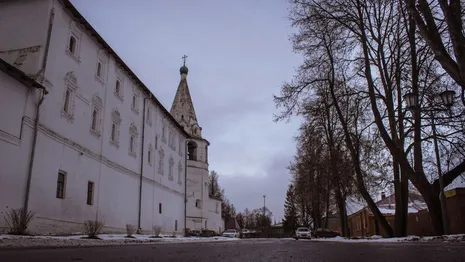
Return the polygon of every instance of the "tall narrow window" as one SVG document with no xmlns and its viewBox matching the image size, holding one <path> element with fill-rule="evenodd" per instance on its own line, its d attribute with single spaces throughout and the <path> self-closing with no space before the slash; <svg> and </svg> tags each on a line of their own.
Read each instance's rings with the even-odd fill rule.
<svg viewBox="0 0 465 262">
<path fill-rule="evenodd" d="M 134 136 L 131 135 L 130 138 L 130 143 L 129 148 L 130 152 L 134 152 L 134 144 L 135 140 Z"/>
<path fill-rule="evenodd" d="M 65 182 L 65 178 L 66 174 L 64 172 L 60 171 L 58 174 L 57 183 L 56 198 L 63 199 L 64 199 Z"/>
<path fill-rule="evenodd" d="M 150 145 L 149 147 L 147 157 L 148 159 L 147 160 L 149 165 L 153 164 L 152 163 L 152 150 Z"/>
<path fill-rule="evenodd" d="M 76 38 L 73 36 L 71 36 L 69 40 L 69 45 L 68 47 L 70 52 L 75 55 L 76 53 Z"/>
<path fill-rule="evenodd" d="M 98 117 L 98 113 L 97 109 L 94 109 L 92 115 L 92 129 L 93 131 L 97 131 L 97 125 Z"/>
<path fill-rule="evenodd" d="M 98 77 L 102 77 L 102 63 L 100 62 L 98 62 L 97 67 L 97 75 Z"/>
<path fill-rule="evenodd" d="M 130 138 L 129 141 L 129 154 L 134 157 L 135 157 L 137 156 L 136 152 L 138 133 L 137 128 L 134 123 L 132 123 L 130 124 L 129 133 Z"/>
<path fill-rule="evenodd" d="M 147 109 L 147 121 L 150 125 L 152 121 L 151 120 L 151 109 L 149 106 Z"/>
<path fill-rule="evenodd" d="M 93 205 L 94 186 L 94 183 L 90 181 L 88 182 L 87 195 L 87 205 Z"/>
<path fill-rule="evenodd" d="M 136 96 L 137 95 L 133 94 L 132 103 L 132 105 L 131 105 L 134 110 L 136 107 Z"/>
<path fill-rule="evenodd" d="M 115 108 L 112 112 L 111 116 L 112 120 L 111 131 L 110 143 L 116 146 L 117 148 L 119 145 L 119 128 L 121 121 L 121 117 L 119 111 L 116 109 Z"/>
<path fill-rule="evenodd" d="M 168 178 L 171 182 L 174 178 L 173 175 L 173 171 L 174 161 L 172 157 L 170 157 L 169 162 L 169 169 Z"/>
<path fill-rule="evenodd" d="M 121 85 L 119 80 L 117 80 L 116 83 L 115 87 L 115 91 L 117 95 L 121 95 L 120 85 Z"/>
<path fill-rule="evenodd" d="M 182 184 L 182 174 L 183 168 L 181 162 L 182 161 L 179 161 L 178 168 L 178 184 Z"/>
<path fill-rule="evenodd" d="M 116 124 L 114 123 L 112 124 L 111 135 L 111 141 L 113 142 L 117 142 L 116 137 Z"/>
<path fill-rule="evenodd" d="M 158 136 L 156 136 L 155 141 L 155 148 L 158 149 Z"/>
<path fill-rule="evenodd" d="M 63 109 L 66 113 L 70 114 L 70 110 L 71 96 L 71 91 L 68 89 L 66 89 L 65 93 L 65 97 Z"/>
<path fill-rule="evenodd" d="M 178 222 L 179 221 L 175 220 L 175 231 L 179 230 L 178 229 Z"/>
<path fill-rule="evenodd" d="M 159 203 L 159 214 L 162 214 L 162 203 Z"/>
</svg>

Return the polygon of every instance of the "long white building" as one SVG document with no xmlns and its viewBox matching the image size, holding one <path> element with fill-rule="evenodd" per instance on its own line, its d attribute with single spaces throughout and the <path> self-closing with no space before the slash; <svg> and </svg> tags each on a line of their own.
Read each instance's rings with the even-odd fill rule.
<svg viewBox="0 0 465 262">
<path fill-rule="evenodd" d="M 221 215 L 217 208 L 219 201 L 209 199 L 203 184 L 208 175 L 207 150 L 208 142 L 197 136 L 192 137 L 198 148 L 190 149 L 191 155 L 203 156 L 197 160 L 188 159 L 187 145 L 191 138 L 190 129 L 172 116 L 150 91 L 73 6 L 68 0 L 34 0 L 18 1 L 0 1 L 0 126 L 0 215 L 13 208 L 25 207 L 36 214 L 28 230 L 32 233 L 73 233 L 82 231 L 82 223 L 86 220 L 96 220 L 105 221 L 105 232 L 123 232 L 127 223 L 136 226 L 143 232 L 150 232 L 154 226 L 160 226 L 164 233 L 182 234 L 185 228 L 197 228 L 199 224 L 192 224 L 190 217 L 197 216 L 192 207 L 200 200 L 201 227 L 218 231 L 222 228 Z M 203 182 L 190 185 L 190 169 L 197 170 L 199 165 L 203 176 L 192 178 Z M 0 222 L 0 232 L 7 230 L 3 218 Z M 192 191 L 196 197 L 190 197 Z"/>
</svg>

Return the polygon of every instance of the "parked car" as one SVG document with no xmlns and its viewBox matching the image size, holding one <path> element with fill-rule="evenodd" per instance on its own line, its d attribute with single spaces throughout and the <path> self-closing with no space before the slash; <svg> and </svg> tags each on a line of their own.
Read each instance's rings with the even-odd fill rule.
<svg viewBox="0 0 465 262">
<path fill-rule="evenodd" d="M 196 237 L 201 236 L 201 233 L 203 233 L 199 230 L 192 230 L 188 229 L 186 230 L 187 232 L 187 236 Z"/>
<path fill-rule="evenodd" d="M 224 231 L 222 235 L 224 237 L 226 237 L 239 238 L 240 234 L 236 229 L 229 229 L 225 231 Z"/>
<path fill-rule="evenodd" d="M 317 238 L 319 237 L 326 238 L 328 238 L 340 236 L 340 233 L 330 230 L 332 229 L 322 228 L 318 228 L 314 231 L 313 236 Z"/>
<path fill-rule="evenodd" d="M 311 231 L 306 227 L 299 227 L 295 232 L 295 238 L 296 240 L 304 238 L 307 239 L 311 239 Z"/>
</svg>

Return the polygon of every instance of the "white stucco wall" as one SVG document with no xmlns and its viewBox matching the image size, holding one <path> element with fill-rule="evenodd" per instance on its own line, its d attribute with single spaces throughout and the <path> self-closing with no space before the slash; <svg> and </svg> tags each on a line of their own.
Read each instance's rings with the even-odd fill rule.
<svg viewBox="0 0 465 262">
<path fill-rule="evenodd" d="M 49 22 L 49 13 L 51 5 L 51 1 L 24 0 L 22 1 L 0 1 L 0 30 L 1 34 L 0 41 L 0 58 L 13 64 L 14 63 L 25 72 L 29 74 L 35 74 L 39 71 L 42 61 L 47 34 L 47 30 Z M 33 24 L 33 27 L 28 26 Z"/>
<path fill-rule="evenodd" d="M 30 209 L 36 213 L 36 218 L 29 229 L 33 232 L 44 233 L 68 233 L 82 231 L 82 221 L 90 219 L 104 220 L 107 231 L 124 231 L 126 224 L 137 225 L 138 219 L 142 140 L 144 135 L 144 146 L 141 225 L 143 231 L 150 232 L 153 226 L 161 226 L 163 232 L 174 233 L 177 220 L 177 232 L 182 234 L 184 226 L 184 147 L 179 148 L 179 140 L 184 141 L 185 137 L 166 114 L 149 98 L 146 103 L 151 107 L 151 124 L 147 122 L 144 134 L 142 133 L 143 113 L 143 99 L 148 96 L 126 71 L 119 72 L 121 65 L 103 49 L 83 27 L 74 23 L 71 15 L 57 0 L 54 5 L 54 19 L 45 78 L 51 86 L 42 106 L 39 133 L 31 186 Z M 30 150 L 31 128 L 23 128 L 22 136 L 16 146 L 8 142 L 0 148 L 0 168 L 3 172 L 0 177 L 0 213 L 11 207 L 20 207 L 24 193 L 25 184 L 27 161 Z M 0 47 L 19 48 L 23 46 L 17 39 L 27 38 L 30 32 L 38 33 L 23 45 L 34 45 L 45 41 L 47 24 L 52 6 L 50 1 L 29 1 L 16 2 L 14 17 L 1 17 L 2 22 L 16 21 L 29 30 L 17 31 L 18 37 L 10 43 L 1 38 Z M 13 79 L 7 79 L 2 74 L 1 83 L 8 83 L 8 87 L 2 87 L 1 100 L 9 109 L 2 112 L 1 132 L 19 137 L 22 116 L 27 115 L 33 120 L 33 100 L 26 106 L 26 94 Z M 73 77 L 76 81 L 72 104 L 73 118 L 64 117 L 62 110 L 68 81 Z M 91 132 L 92 112 L 97 96 L 102 102 L 98 134 Z M 121 115 L 118 145 L 110 142 L 112 118 L 115 109 Z M 64 200 L 56 198 L 56 184 L 59 170 L 66 172 L 66 187 Z M 66 51 L 71 31 L 79 34 L 78 52 L 75 57 Z M 137 131 L 135 154 L 129 153 L 129 135 L 132 124 Z M 88 181 L 94 182 L 94 205 L 86 205 Z M 96 75 L 98 58 L 105 58 L 103 76 L 100 80 Z M 122 83 L 122 99 L 115 95 L 115 85 L 118 74 Z M 138 95 L 136 111 L 131 108 L 132 95 L 135 91 Z M 35 8 L 32 19 L 16 20 L 17 16 L 29 17 L 31 8 Z M 148 145 L 152 146 L 152 164 L 148 162 Z M 169 176 L 169 162 L 173 163 L 173 180 Z M 0 35 L 8 31 L 0 21 Z M 168 138 L 170 131 L 175 138 L 170 147 Z M 162 163 L 164 172 L 160 172 L 160 154 L 163 149 Z M 160 139 L 164 126 L 167 140 Z M 159 202 L 163 206 L 161 215 L 158 209 Z M 180 178 L 177 173 L 180 164 L 182 171 Z M 0 13 L 6 11 L 0 7 Z M 4 143 L 0 135 L 0 143 Z M 27 112 L 26 107 L 32 108 Z"/>
<path fill-rule="evenodd" d="M 27 176 L 27 161 L 29 157 L 32 133 L 31 122 L 22 121 L 23 116 L 30 117 L 34 115 L 34 106 L 36 101 L 35 93 L 0 70 L 0 103 L 3 107 L 0 111 L 0 147 L 0 218 L 0 233 L 7 229 L 4 219 L 5 211 L 11 208 L 19 208 L 23 205 Z"/>
</svg>

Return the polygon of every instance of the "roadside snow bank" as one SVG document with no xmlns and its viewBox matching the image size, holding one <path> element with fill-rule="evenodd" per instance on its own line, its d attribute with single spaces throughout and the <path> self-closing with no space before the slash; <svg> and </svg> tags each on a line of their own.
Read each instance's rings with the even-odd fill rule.
<svg viewBox="0 0 465 262">
<path fill-rule="evenodd" d="M 136 244 L 161 243 L 204 242 L 227 241 L 234 241 L 238 240 L 237 238 L 215 237 L 204 238 L 202 237 L 175 237 L 163 236 L 159 238 L 154 238 L 149 235 L 133 235 L 133 238 L 129 238 L 122 234 L 102 234 L 98 236 L 101 239 L 88 239 L 86 235 L 60 236 L 24 236 L 4 235 L 0 235 L 0 249 L 11 248 L 22 248 L 63 247 L 98 246 L 113 245 Z"/>
<path fill-rule="evenodd" d="M 375 242 L 373 243 L 382 242 L 412 242 L 416 241 L 423 242 L 434 242 L 432 241 L 441 242 L 465 242 L 465 234 L 457 234 L 455 235 L 433 236 L 424 237 L 416 236 L 411 236 L 396 238 L 385 238 L 376 235 L 369 238 L 363 238 L 357 239 L 355 238 L 349 239 L 341 237 L 327 238 L 313 238 L 307 241 L 316 241 L 325 242 L 323 241 L 332 242 L 341 242 L 356 243 L 360 243 Z"/>
</svg>

